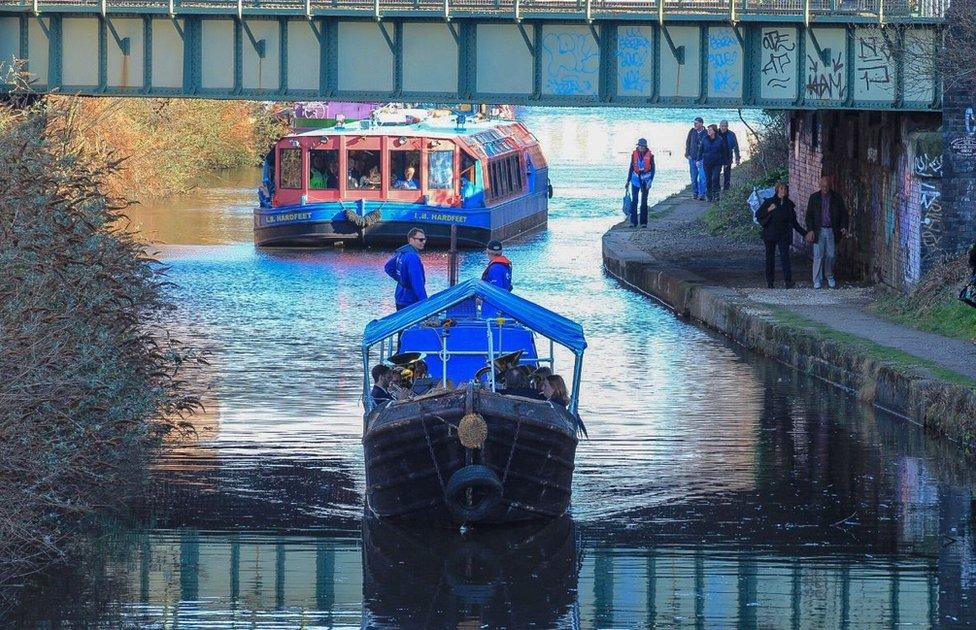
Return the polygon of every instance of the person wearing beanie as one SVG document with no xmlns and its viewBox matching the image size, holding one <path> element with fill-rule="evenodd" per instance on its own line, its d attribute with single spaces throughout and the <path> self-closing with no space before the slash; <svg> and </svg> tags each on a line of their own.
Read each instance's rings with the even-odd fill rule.
<svg viewBox="0 0 976 630">
<path fill-rule="evenodd" d="M 649 149 L 646 139 L 640 138 L 637 142 L 636 149 L 632 152 L 628 173 L 627 184 L 630 188 L 631 197 L 630 206 L 630 221 L 631 227 L 646 227 L 648 218 L 648 193 L 655 174 L 655 166 L 653 153 Z M 639 218 L 637 210 L 638 196 L 640 196 L 640 211 Z"/>
<path fill-rule="evenodd" d="M 486 247 L 486 253 L 489 257 L 489 261 L 481 277 L 482 280 L 499 288 L 508 291 L 512 291 L 512 262 L 504 255 L 501 242 L 497 240 L 491 240 Z M 486 319 L 502 315 L 492 305 L 482 304 L 482 314 Z"/>
</svg>

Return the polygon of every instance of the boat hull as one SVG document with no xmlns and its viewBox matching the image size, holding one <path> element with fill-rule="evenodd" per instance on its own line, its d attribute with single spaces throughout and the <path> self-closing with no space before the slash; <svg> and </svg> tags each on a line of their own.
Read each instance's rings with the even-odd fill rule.
<svg viewBox="0 0 976 630">
<path fill-rule="evenodd" d="M 363 441 L 365 458 L 367 509 L 378 517 L 422 520 L 427 523 L 509 523 L 559 517 L 570 508 L 572 477 L 577 440 L 575 419 L 564 409 L 546 402 L 506 396 L 485 390 L 455 391 L 387 405 L 368 414 Z M 483 418 L 487 431 L 480 448 L 467 448 L 461 441 L 458 426 L 463 416 L 473 413 Z"/>
<path fill-rule="evenodd" d="M 428 246 L 449 246 L 452 225 L 457 227 L 458 244 L 462 247 L 482 248 L 491 240 L 507 241 L 545 228 L 548 220 L 547 197 L 544 193 L 534 193 L 490 208 L 448 208 L 418 204 L 370 202 L 356 204 L 329 202 L 279 208 L 255 208 L 254 213 L 254 241 L 260 247 L 319 247 L 341 244 L 345 246 L 386 246 L 404 244 L 409 228 L 418 227 L 425 229 Z"/>
</svg>

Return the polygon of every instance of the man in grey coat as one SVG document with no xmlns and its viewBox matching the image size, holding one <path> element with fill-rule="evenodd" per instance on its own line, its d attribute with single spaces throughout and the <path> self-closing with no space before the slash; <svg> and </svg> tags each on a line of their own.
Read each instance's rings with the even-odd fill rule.
<svg viewBox="0 0 976 630">
<path fill-rule="evenodd" d="M 808 201 L 806 211 L 807 241 L 813 244 L 814 259 L 813 264 L 813 285 L 815 289 L 820 289 L 825 275 L 830 288 L 834 288 L 836 284 L 833 269 L 836 253 L 836 243 L 845 235 L 848 221 L 848 213 L 842 197 L 837 192 L 832 190 L 829 176 L 822 176 L 820 180 L 820 190 L 812 194 Z"/>
</svg>

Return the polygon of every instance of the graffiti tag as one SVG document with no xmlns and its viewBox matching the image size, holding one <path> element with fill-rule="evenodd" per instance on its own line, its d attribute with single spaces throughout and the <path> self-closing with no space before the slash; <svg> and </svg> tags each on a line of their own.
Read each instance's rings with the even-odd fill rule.
<svg viewBox="0 0 976 630">
<path fill-rule="evenodd" d="M 796 50 L 796 43 L 793 39 L 793 32 L 773 30 L 764 31 L 762 42 L 763 54 L 763 64 L 761 68 L 761 74 L 768 87 L 782 89 L 789 88 L 793 78 L 789 68 L 794 62 L 792 53 Z"/>
<path fill-rule="evenodd" d="M 629 27 L 622 30 L 618 38 L 618 61 L 621 85 L 624 91 L 636 93 L 645 93 L 650 90 L 651 80 L 646 70 L 651 53 L 651 41 L 639 27 Z"/>
<path fill-rule="evenodd" d="M 843 100 L 847 94 L 843 76 L 845 64 L 843 63 L 841 53 L 837 53 L 827 64 L 823 64 L 818 58 L 808 55 L 808 69 L 807 82 L 805 88 L 807 93 L 818 99 L 833 100 Z"/>
<path fill-rule="evenodd" d="M 869 90 L 874 86 L 889 86 L 893 80 L 890 68 L 890 63 L 892 56 L 888 46 L 883 39 L 875 35 L 859 37 L 857 43 L 858 79 L 864 82 L 865 89 Z"/>
<path fill-rule="evenodd" d="M 711 91 L 716 94 L 736 95 L 742 82 L 737 75 L 737 70 L 741 57 L 739 44 L 737 38 L 731 33 L 716 35 L 709 34 L 709 49 L 708 60 L 712 72 Z"/>
<path fill-rule="evenodd" d="M 599 50 L 590 37 L 579 33 L 564 33 L 546 33 L 542 43 L 543 51 L 546 57 L 546 86 L 550 93 L 558 95 L 582 95 L 595 93 L 595 89 L 599 64 Z"/>
<path fill-rule="evenodd" d="M 915 156 L 914 160 L 913 169 L 914 174 L 919 177 L 932 178 L 942 178 L 943 158 L 942 154 L 935 156 L 931 156 L 927 153 L 922 153 Z"/>
</svg>

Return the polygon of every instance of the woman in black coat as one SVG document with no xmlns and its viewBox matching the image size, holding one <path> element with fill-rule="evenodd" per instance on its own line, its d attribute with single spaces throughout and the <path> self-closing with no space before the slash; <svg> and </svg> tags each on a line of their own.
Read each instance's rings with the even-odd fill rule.
<svg viewBox="0 0 976 630">
<path fill-rule="evenodd" d="M 781 264 L 786 288 L 793 287 L 790 256 L 791 228 L 801 235 L 805 235 L 806 231 L 797 221 L 794 203 L 790 200 L 788 186 L 778 181 L 774 196 L 764 201 L 757 211 L 755 217 L 762 227 L 762 236 L 765 246 L 765 271 L 768 288 L 774 288 L 775 252 L 779 249 Z"/>
</svg>

